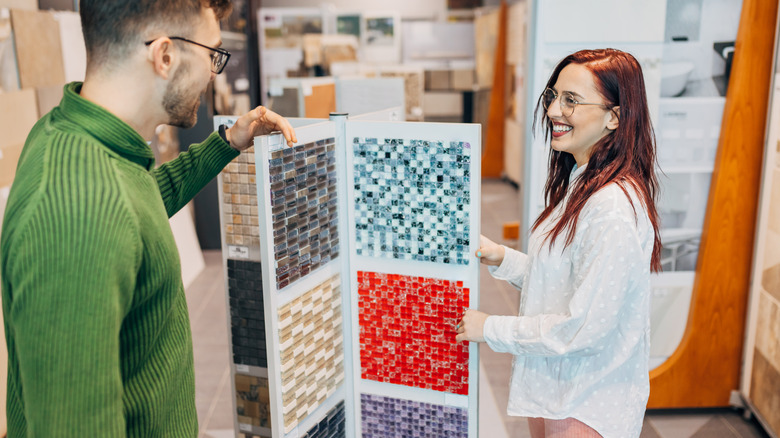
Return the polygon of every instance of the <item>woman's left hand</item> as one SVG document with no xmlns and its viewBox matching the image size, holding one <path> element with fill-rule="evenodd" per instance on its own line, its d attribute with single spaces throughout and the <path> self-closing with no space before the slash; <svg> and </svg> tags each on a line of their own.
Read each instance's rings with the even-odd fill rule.
<svg viewBox="0 0 780 438">
<path fill-rule="evenodd" d="M 463 318 L 459 322 L 456 327 L 456 342 L 466 341 L 479 342 L 483 342 L 485 341 L 483 332 L 485 321 L 489 315 L 480 311 L 472 309 L 467 309 L 464 314 Z"/>
</svg>

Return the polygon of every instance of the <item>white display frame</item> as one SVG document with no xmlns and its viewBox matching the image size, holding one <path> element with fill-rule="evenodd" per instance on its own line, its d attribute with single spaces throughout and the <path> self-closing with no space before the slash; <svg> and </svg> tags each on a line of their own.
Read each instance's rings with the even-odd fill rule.
<svg viewBox="0 0 780 438">
<path fill-rule="evenodd" d="M 479 309 L 479 260 L 474 256 L 467 266 L 360 256 L 356 254 L 355 215 L 349 215 L 349 246 L 351 297 L 354 307 L 351 315 L 353 327 L 359 327 L 357 272 L 363 271 L 435 278 L 453 281 L 463 281 L 463 286 L 470 290 L 470 308 Z M 355 381 L 353 398 L 357 401 L 362 393 L 468 409 L 468 437 L 478 437 L 479 363 L 479 344 L 471 342 L 468 349 L 469 357 L 468 396 L 362 379 L 359 375 L 353 375 Z M 354 121 L 347 124 L 345 138 L 349 145 L 354 137 L 396 138 L 439 141 L 446 144 L 451 141 L 466 141 L 475 146 L 481 144 L 481 126 L 476 124 L 416 123 L 405 123 L 402 131 L 395 129 L 397 123 L 385 122 Z M 474 147 L 471 157 L 470 194 L 479 194 L 481 189 L 481 147 Z M 479 220 L 471 221 L 469 254 L 475 254 L 479 247 Z M 478 199 L 472 196 L 468 215 L 473 218 L 481 218 L 481 205 Z M 354 181 L 354 154 L 347 152 L 347 181 Z M 353 342 L 352 364 L 353 370 L 360 370 L 359 342 Z M 346 199 L 355 199 L 354 184 L 349 184 Z M 356 403 L 354 415 L 361 419 L 360 404 Z"/>
<path fill-rule="evenodd" d="M 391 108 L 376 113 L 363 115 L 352 121 L 344 114 L 332 114 L 330 119 L 290 119 L 296 128 L 297 146 L 332 137 L 335 143 L 339 222 L 339 255 L 283 289 L 277 289 L 274 260 L 273 225 L 270 221 L 271 201 L 271 181 L 266 167 L 272 153 L 288 147 L 281 133 L 256 137 L 254 143 L 260 248 L 230 249 L 226 242 L 225 227 L 220 229 L 223 245 L 223 270 L 228 259 L 242 259 L 261 263 L 267 358 L 267 368 L 233 364 L 233 343 L 229 342 L 232 381 L 236 374 L 267 378 L 269 384 L 271 428 L 262 428 L 238 422 L 236 411 L 236 387 L 231 383 L 234 431 L 276 438 L 297 438 L 316 425 L 340 402 L 344 402 L 345 432 L 347 437 L 362 437 L 360 393 L 384 396 L 465 409 L 468 416 L 468 437 L 478 437 L 479 344 L 469 343 L 468 396 L 408 386 L 360 379 L 359 343 L 356 330 L 358 323 L 357 270 L 418 276 L 463 282 L 463 287 L 469 289 L 469 308 L 479 308 L 479 260 L 473 256 L 467 265 L 444 265 L 437 263 L 356 256 L 353 207 L 350 203 L 354 198 L 354 172 L 350 136 L 409 139 L 438 141 L 446 144 L 451 141 L 469 142 L 472 149 L 470 162 L 469 254 L 474 254 L 479 247 L 481 142 L 481 126 L 476 124 L 404 123 L 383 120 L 397 116 L 399 108 Z M 285 428 L 281 397 L 281 363 L 279 339 L 276 335 L 279 331 L 279 309 L 336 274 L 340 275 L 344 368 L 344 379 L 328 397 L 302 420 L 293 426 Z M 235 123 L 236 116 L 218 116 L 214 118 L 214 129 L 223 124 L 229 127 Z M 220 174 L 219 181 L 220 218 L 223 214 L 223 182 Z M 225 293 L 230 334 L 230 311 L 229 294 Z M 231 258 L 231 252 L 245 255 Z M 228 279 L 226 275 L 225 287 L 228 291 Z"/>
</svg>

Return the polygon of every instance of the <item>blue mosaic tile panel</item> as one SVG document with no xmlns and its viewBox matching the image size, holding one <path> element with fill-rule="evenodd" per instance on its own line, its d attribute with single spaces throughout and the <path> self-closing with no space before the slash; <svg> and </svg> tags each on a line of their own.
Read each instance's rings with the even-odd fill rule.
<svg viewBox="0 0 780 438">
<path fill-rule="evenodd" d="M 267 368 L 267 355 L 263 300 L 261 266 L 260 262 L 243 261 L 227 259 L 228 290 L 231 324 L 231 339 L 233 350 L 233 363 Z"/>
<path fill-rule="evenodd" d="M 440 142 L 417 140 L 363 138 L 355 137 L 353 141 L 356 239 L 356 250 L 358 255 L 462 265 L 469 264 L 470 204 L 470 180 L 471 147 L 468 142 Z"/>
<path fill-rule="evenodd" d="M 269 165 L 275 270 L 277 288 L 282 289 L 338 256 L 339 252 L 337 181 L 335 161 L 335 138 L 330 138 L 290 148 L 285 148 L 271 153 Z"/>
<path fill-rule="evenodd" d="M 314 426 L 299 438 L 329 438 L 346 437 L 345 430 L 345 411 L 344 402 L 341 401 L 332 409 L 328 413 L 318 424 Z"/>
<path fill-rule="evenodd" d="M 361 405 L 362 431 L 363 437 L 382 438 L 410 437 L 431 438 L 468 438 L 468 414 L 466 409 L 425 403 L 367 394 L 361 394 Z"/>
</svg>

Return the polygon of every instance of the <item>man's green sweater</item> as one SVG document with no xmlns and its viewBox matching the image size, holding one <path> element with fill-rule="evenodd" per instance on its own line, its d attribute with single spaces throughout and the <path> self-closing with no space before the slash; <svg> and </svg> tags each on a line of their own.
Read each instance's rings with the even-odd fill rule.
<svg viewBox="0 0 780 438">
<path fill-rule="evenodd" d="M 66 85 L 61 103 L 33 127 L 21 156 L 5 214 L 0 245 L 3 311 L 9 360 L 7 409 L 9 437 L 193 437 L 197 436 L 192 342 L 178 253 L 168 220 L 238 154 L 215 133 L 176 159 L 155 169 L 151 148 L 135 130 L 103 108 L 80 97 L 80 83 Z"/>
</svg>

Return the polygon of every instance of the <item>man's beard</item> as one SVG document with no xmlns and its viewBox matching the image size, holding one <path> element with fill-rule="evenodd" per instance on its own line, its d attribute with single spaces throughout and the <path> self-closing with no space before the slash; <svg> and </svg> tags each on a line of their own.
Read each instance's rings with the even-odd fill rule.
<svg viewBox="0 0 780 438">
<path fill-rule="evenodd" d="M 197 114 L 200 103 L 201 92 L 196 93 L 189 87 L 184 82 L 190 67 L 189 63 L 183 63 L 174 74 L 166 89 L 163 101 L 164 108 L 169 117 L 168 124 L 186 129 L 194 126 L 197 120 Z"/>
</svg>

